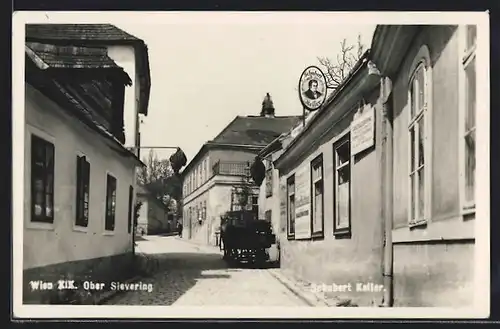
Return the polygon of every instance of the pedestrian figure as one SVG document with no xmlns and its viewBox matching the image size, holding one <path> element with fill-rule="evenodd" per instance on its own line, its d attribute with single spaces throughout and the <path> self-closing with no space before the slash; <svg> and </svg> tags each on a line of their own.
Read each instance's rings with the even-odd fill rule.
<svg viewBox="0 0 500 329">
<path fill-rule="evenodd" d="M 179 237 L 183 238 L 182 237 L 183 226 L 182 223 L 178 222 L 177 226 Z"/>
</svg>

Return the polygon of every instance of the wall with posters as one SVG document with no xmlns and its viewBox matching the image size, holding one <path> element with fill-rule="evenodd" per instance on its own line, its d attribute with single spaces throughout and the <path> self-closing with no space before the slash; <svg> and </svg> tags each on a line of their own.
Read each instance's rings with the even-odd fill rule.
<svg viewBox="0 0 500 329">
<path fill-rule="evenodd" d="M 308 163 L 304 163 L 294 172 L 295 178 L 295 239 L 309 239 L 311 236 L 311 216 L 310 183 L 310 167 Z"/>
<path fill-rule="evenodd" d="M 317 127 L 313 127 L 298 137 L 308 143 L 303 152 L 298 155 L 287 151 L 277 163 L 280 173 L 280 185 L 283 191 L 280 196 L 281 219 L 287 225 L 287 229 L 280 235 L 281 268 L 288 273 L 313 284 L 342 285 L 351 285 L 351 291 L 325 293 L 332 298 L 348 300 L 361 306 L 381 304 L 383 295 L 383 291 L 360 291 L 356 288 L 358 284 L 368 284 L 379 285 L 383 284 L 382 268 L 383 250 L 383 231 L 381 182 L 381 154 L 380 150 L 381 134 L 380 106 L 378 100 L 379 89 L 375 86 L 362 102 L 357 99 L 351 99 L 351 104 L 339 120 L 331 121 L 328 117 L 320 119 Z M 294 184 L 295 223 L 294 229 L 290 230 L 290 201 L 289 184 L 294 179 Z M 326 111 L 343 111 L 333 107 Z"/>
</svg>

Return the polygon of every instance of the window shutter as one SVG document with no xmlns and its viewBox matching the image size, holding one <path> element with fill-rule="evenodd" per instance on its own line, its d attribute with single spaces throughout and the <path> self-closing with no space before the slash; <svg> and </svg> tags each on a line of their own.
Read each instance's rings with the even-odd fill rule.
<svg viewBox="0 0 500 329">
<path fill-rule="evenodd" d="M 76 186 L 76 224 L 80 224 L 80 222 L 82 215 L 81 209 L 82 209 L 81 205 L 82 177 L 82 158 L 79 156 L 77 156 L 77 165 Z"/>
<path fill-rule="evenodd" d="M 87 213 L 87 217 L 84 217 L 84 225 L 87 226 L 90 215 L 90 168 L 90 164 L 88 161 L 84 160 L 83 162 L 84 166 L 84 176 L 83 174 L 85 184 L 84 191 L 85 195 L 86 193 L 88 198 L 87 203 L 87 208 L 88 206 Z M 85 197 L 83 201 L 85 202 Z M 82 206 L 85 207 L 85 204 Z"/>
</svg>

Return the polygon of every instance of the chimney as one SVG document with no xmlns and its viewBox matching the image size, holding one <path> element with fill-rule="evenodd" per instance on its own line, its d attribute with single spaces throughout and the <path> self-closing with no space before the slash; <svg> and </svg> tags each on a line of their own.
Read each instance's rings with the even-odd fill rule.
<svg viewBox="0 0 500 329">
<path fill-rule="evenodd" d="M 260 115 L 260 116 L 265 117 L 269 117 L 271 118 L 275 116 L 275 111 L 274 106 L 269 93 L 267 93 L 262 103 L 262 109 Z"/>
</svg>

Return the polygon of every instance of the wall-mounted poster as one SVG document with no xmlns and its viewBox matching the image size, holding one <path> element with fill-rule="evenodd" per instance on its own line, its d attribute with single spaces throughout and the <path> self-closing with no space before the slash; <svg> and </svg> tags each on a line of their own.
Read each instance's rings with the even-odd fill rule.
<svg viewBox="0 0 500 329">
<path fill-rule="evenodd" d="M 298 169 L 295 174 L 295 190 L 296 208 L 295 215 L 296 213 L 295 224 L 295 239 L 307 239 L 311 237 L 310 224 L 311 218 L 310 179 L 309 164 L 307 164 Z"/>
<path fill-rule="evenodd" d="M 362 111 L 358 112 L 355 116 L 351 124 L 351 150 L 352 156 L 371 147 L 374 145 L 375 133 L 375 112 L 373 106 L 367 105 L 362 108 Z"/>
<path fill-rule="evenodd" d="M 287 223 L 287 197 L 286 184 L 286 180 L 281 178 L 280 179 L 280 190 L 279 194 L 280 206 L 280 229 L 281 233 L 286 231 Z"/>
</svg>

